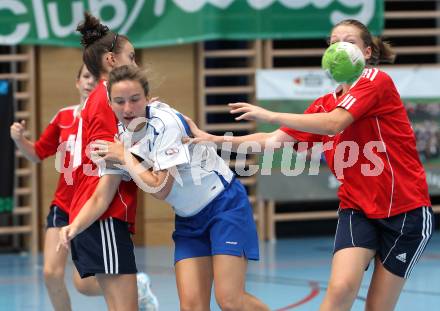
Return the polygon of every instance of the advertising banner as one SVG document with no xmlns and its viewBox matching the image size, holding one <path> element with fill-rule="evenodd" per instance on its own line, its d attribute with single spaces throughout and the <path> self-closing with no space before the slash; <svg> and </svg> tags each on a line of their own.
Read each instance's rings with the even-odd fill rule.
<svg viewBox="0 0 440 311">
<path fill-rule="evenodd" d="M 74 0 L 64 1 L 42 0 L 1 0 L 0 5 L 0 45 L 27 44 L 68 46 L 79 47 L 79 38 L 74 29 L 83 18 L 83 11 L 88 10 L 111 29 L 119 33 L 128 35 L 136 48 L 179 44 L 214 39 L 243 39 L 247 40 L 265 38 L 283 39 L 302 38 L 325 38 L 334 24 L 348 18 L 360 20 L 367 25 L 373 33 L 379 34 L 383 31 L 384 9 L 383 0 Z"/>
</svg>

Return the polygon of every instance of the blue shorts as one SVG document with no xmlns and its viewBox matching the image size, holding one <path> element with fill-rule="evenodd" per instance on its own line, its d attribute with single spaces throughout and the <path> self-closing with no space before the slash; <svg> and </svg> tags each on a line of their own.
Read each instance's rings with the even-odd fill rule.
<svg viewBox="0 0 440 311">
<path fill-rule="evenodd" d="M 99 220 L 95 222 L 84 231 L 76 236 L 71 242 L 72 259 L 82 279 L 83 278 L 97 274 L 134 274 L 137 272 L 134 253 L 134 248 L 130 233 L 128 229 L 128 223 L 111 217 L 104 220 Z"/>
<path fill-rule="evenodd" d="M 222 193 L 221 193 L 210 203 L 197 214 L 189 217 L 181 217 L 176 214 L 175 221 L 175 230 L 173 234 L 173 239 L 175 243 L 175 263 L 180 260 L 190 258 L 206 256 L 223 255 L 243 256 L 251 260 L 259 260 L 259 248 L 256 227 L 253 217 L 252 209 L 245 189 L 241 183 L 234 178 Z"/>
<path fill-rule="evenodd" d="M 66 226 L 69 224 L 69 215 L 59 207 L 56 205 L 51 205 L 49 213 L 46 219 L 46 228 L 58 228 Z"/>
<path fill-rule="evenodd" d="M 385 268 L 392 273 L 407 279 L 421 256 L 432 234 L 433 220 L 432 222 L 433 213 L 431 207 L 421 207 L 392 217 L 381 219 L 370 219 L 366 217 L 362 211 L 351 209 L 343 209 L 339 210 L 339 215 L 335 238 L 334 253 L 339 250 L 351 247 L 360 247 L 375 250 Z"/>
</svg>

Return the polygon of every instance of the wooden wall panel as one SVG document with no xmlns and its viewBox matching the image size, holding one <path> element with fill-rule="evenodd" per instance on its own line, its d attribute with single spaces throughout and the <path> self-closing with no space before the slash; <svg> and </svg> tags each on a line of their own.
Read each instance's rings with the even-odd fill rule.
<svg viewBox="0 0 440 311">
<path fill-rule="evenodd" d="M 151 221 L 146 222 L 145 231 L 145 237 L 146 245 L 154 246 L 161 245 L 172 245 L 173 243 L 172 237 L 172 233 L 174 229 L 174 222 L 167 220 L 159 220 L 153 221 L 149 220 Z"/>
</svg>

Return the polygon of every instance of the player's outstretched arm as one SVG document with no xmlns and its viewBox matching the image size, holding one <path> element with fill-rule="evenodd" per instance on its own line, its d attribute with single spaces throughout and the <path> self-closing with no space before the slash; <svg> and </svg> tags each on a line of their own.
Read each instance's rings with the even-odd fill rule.
<svg viewBox="0 0 440 311">
<path fill-rule="evenodd" d="M 349 112 L 342 108 L 335 109 L 331 112 L 325 113 L 296 114 L 290 113 L 282 113 L 270 111 L 260 107 L 246 103 L 232 103 L 228 105 L 231 107 L 230 114 L 239 114 L 239 116 L 234 119 L 239 120 L 253 120 L 275 124 L 288 127 L 300 131 L 322 135 L 336 135 L 342 131 L 354 121 L 353 117 Z"/>
<path fill-rule="evenodd" d="M 232 145 L 232 151 L 236 152 L 243 143 L 255 142 L 261 146 L 260 152 L 255 151 L 254 153 L 262 153 L 266 147 L 270 147 L 274 149 L 277 149 L 281 147 L 283 142 L 294 142 L 293 138 L 282 131 L 278 130 L 268 133 L 259 132 L 247 135 L 240 136 L 222 135 L 224 136 L 210 134 L 198 128 L 198 127 L 193 120 L 185 116 L 187 122 L 194 137 L 183 137 L 183 143 L 191 143 L 195 144 L 200 143 L 213 143 L 220 149 L 228 145 L 227 144 Z"/>
</svg>

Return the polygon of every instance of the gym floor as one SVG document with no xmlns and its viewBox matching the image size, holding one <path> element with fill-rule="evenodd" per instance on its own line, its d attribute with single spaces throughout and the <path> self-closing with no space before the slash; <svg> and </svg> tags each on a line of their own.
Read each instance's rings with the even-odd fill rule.
<svg viewBox="0 0 440 311">
<path fill-rule="evenodd" d="M 262 243 L 260 247 L 261 260 L 257 262 L 250 262 L 247 279 L 247 288 L 249 292 L 260 298 L 274 310 L 317 310 L 324 296 L 329 275 L 333 241 L 333 237 L 326 237 L 315 238 L 281 239 L 274 243 L 268 242 Z M 0 310 L 52 310 L 43 281 L 41 256 L 33 257 L 26 254 L 2 254 L 0 258 Z M 435 232 L 426 250 L 405 286 L 396 309 L 397 311 L 430 310 L 438 310 L 440 303 L 440 232 Z M 136 249 L 136 256 L 139 270 L 148 272 L 152 280 L 152 289 L 159 299 L 161 311 L 170 311 L 179 310 L 178 300 L 173 269 L 173 249 L 169 247 L 150 247 Z M 105 310 L 106 306 L 102 297 L 86 297 L 76 292 L 71 280 L 73 263 L 69 262 L 66 273 L 67 282 L 72 302 L 73 310 Z M 361 289 L 352 309 L 356 311 L 364 310 L 364 303 L 372 268 L 365 275 Z M 220 310 L 212 298 L 212 310 Z"/>
</svg>

